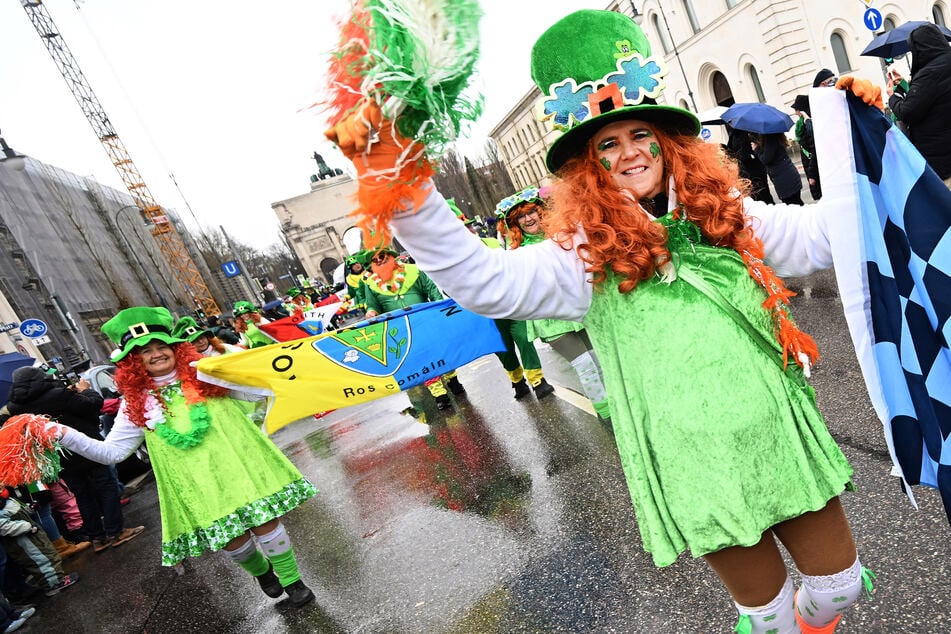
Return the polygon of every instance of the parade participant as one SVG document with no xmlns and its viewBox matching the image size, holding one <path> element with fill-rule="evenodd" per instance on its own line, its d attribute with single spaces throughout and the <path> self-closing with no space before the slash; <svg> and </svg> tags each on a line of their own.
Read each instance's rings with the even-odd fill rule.
<svg viewBox="0 0 951 634">
<path fill-rule="evenodd" d="M 195 319 L 190 316 L 184 316 L 176 322 L 172 332 L 173 338 L 183 339 L 191 343 L 202 356 L 215 356 L 242 351 L 240 347 L 225 343 L 216 337 L 210 329 L 202 329 L 198 324 Z"/>
<path fill-rule="evenodd" d="M 198 381 L 193 363 L 201 358 L 184 340 L 171 336 L 173 318 L 165 308 L 135 307 L 122 310 L 101 328 L 118 349 L 111 360 L 117 364 L 116 383 L 124 398 L 112 430 L 104 441 L 96 441 L 64 425 L 58 426 L 63 447 L 102 464 L 119 463 L 145 441 L 156 481 L 162 522 L 162 565 L 175 566 L 188 556 L 199 556 L 205 551 L 221 550 L 257 580 L 266 595 L 275 599 L 286 592 L 292 605 L 301 607 L 315 597 L 302 581 L 290 539 L 280 518 L 316 493 L 313 486 L 245 414 L 245 408 L 222 388 Z"/>
<path fill-rule="evenodd" d="M 821 211 L 852 192 L 824 176 L 824 200 L 807 208 L 764 204 L 745 197 L 734 163 L 723 161 L 718 148 L 699 139 L 700 121 L 689 111 L 651 103 L 661 93 L 662 60 L 648 59 L 650 46 L 638 25 L 618 12 L 585 10 L 568 15 L 545 32 L 532 48 L 532 75 L 543 96 L 537 109 L 564 131 L 548 150 L 547 165 L 557 176 L 545 230 L 553 238 L 529 249 L 489 250 L 460 226 L 430 182 L 411 183 L 419 194 L 405 193 L 403 200 L 423 201 L 392 216 L 391 227 L 419 264 L 463 306 L 490 317 L 555 318 L 582 321 L 600 357 L 610 398 L 613 427 L 644 546 L 659 567 L 672 564 L 685 549 L 707 561 L 732 596 L 746 632 L 831 632 L 869 579 L 862 567 L 838 496 L 850 485 L 852 469 L 827 430 L 804 374 L 817 353 L 814 342 L 796 327 L 789 314 L 789 291 L 763 260 L 765 252 L 779 269 L 798 276 L 832 265 L 830 240 Z M 354 162 L 361 187 L 380 188 L 377 174 L 391 174 L 413 142 L 403 139 L 372 100 L 326 132 Z M 796 593 L 776 540 L 790 553 L 803 581 Z M 856 81 L 851 89 L 870 103 L 874 88 Z M 726 361 L 743 375 L 724 371 Z"/>
<path fill-rule="evenodd" d="M 292 315 L 313 310 L 314 306 L 309 296 L 302 289 L 295 286 L 288 289 L 287 294 L 290 300 L 285 306 L 289 315 Z"/>
<path fill-rule="evenodd" d="M 610 419 L 610 410 L 599 364 L 583 325 L 577 322 L 552 319 L 539 319 L 526 322 L 528 342 L 539 339 L 548 344 L 572 366 L 577 374 L 585 394 L 591 402 L 598 416 L 604 420 Z M 545 202 L 539 189 L 530 187 L 500 201 L 496 207 L 499 233 L 504 236 L 507 247 L 513 250 L 523 246 L 538 244 L 547 239 L 541 223 Z"/>
<path fill-rule="evenodd" d="M 442 293 L 429 277 L 414 264 L 408 264 L 397 260 L 398 252 L 388 247 L 376 249 L 370 261 L 371 273 L 365 280 L 365 291 L 364 295 L 367 305 L 366 317 L 373 317 L 380 314 L 426 302 L 438 301 L 444 299 Z M 446 388 L 457 396 L 465 395 L 465 388 L 458 379 L 454 370 L 424 383 L 435 400 L 439 409 L 444 410 L 451 408 L 452 404 Z M 446 378 L 446 385 L 441 381 Z"/>
<path fill-rule="evenodd" d="M 240 344 L 245 350 L 272 344 L 275 341 L 260 330 L 257 325 L 263 323 L 271 323 L 268 319 L 262 316 L 255 305 L 247 301 L 237 301 L 233 307 L 235 329 L 241 338 Z"/>
<path fill-rule="evenodd" d="M 544 398 L 554 393 L 554 388 L 544 377 L 540 359 L 531 337 L 528 333 L 528 324 L 523 320 L 503 319 L 494 319 L 505 346 L 505 351 L 495 353 L 509 377 L 516 401 L 535 393 L 537 399 Z M 472 233 L 472 221 L 467 218 L 450 198 L 446 203 L 456 216 Z M 495 238 L 479 238 L 489 248 L 501 248 L 502 244 Z"/>
<path fill-rule="evenodd" d="M 367 267 L 369 259 L 369 252 L 365 250 L 361 250 L 347 257 L 345 264 L 347 273 L 345 280 L 349 296 L 352 301 L 352 308 L 366 311 L 366 302 L 363 296 L 364 292 L 363 284 L 364 279 L 368 274 Z"/>
</svg>

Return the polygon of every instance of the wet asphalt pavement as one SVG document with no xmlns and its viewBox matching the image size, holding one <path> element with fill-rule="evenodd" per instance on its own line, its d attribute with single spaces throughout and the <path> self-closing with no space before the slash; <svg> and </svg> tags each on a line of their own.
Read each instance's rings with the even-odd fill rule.
<svg viewBox="0 0 951 634">
<path fill-rule="evenodd" d="M 132 542 L 100 554 L 86 552 L 67 561 L 66 569 L 79 571 L 83 578 L 74 588 L 38 604 L 38 612 L 21 631 L 52 633 L 182 633 L 339 632 L 384 633 L 551 632 L 731 632 L 737 619 L 728 595 L 704 564 L 685 555 L 673 566 L 657 570 L 643 549 L 610 431 L 589 412 L 570 367 L 546 347 L 540 345 L 546 375 L 559 390 L 543 402 L 513 400 L 506 375 L 494 357 L 483 358 L 459 370 L 468 392 L 449 413 L 438 412 L 426 391 L 416 390 L 287 426 L 273 438 L 321 492 L 285 518 L 305 580 L 318 596 L 315 603 L 297 610 L 264 596 L 250 577 L 218 553 L 187 561 L 180 572 L 159 566 L 160 522 L 154 484 L 149 478 L 125 509 L 127 525 L 146 524 L 147 530 Z M 877 574 L 874 600 L 863 600 L 844 617 L 837 633 L 951 633 L 951 533 L 937 493 L 916 488 L 919 511 L 913 509 L 892 476 L 881 428 L 869 403 L 846 331 L 831 272 L 789 282 L 801 295 L 794 301 L 798 323 L 818 340 L 823 359 L 811 380 L 831 430 L 853 465 L 858 492 L 842 496 L 864 564 Z M 728 358 L 723 371 L 735 371 Z"/>
</svg>

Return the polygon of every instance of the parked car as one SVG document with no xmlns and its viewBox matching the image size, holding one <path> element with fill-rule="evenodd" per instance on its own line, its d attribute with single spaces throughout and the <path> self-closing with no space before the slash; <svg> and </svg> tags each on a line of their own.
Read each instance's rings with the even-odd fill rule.
<svg viewBox="0 0 951 634">
<path fill-rule="evenodd" d="M 105 399 L 120 398 L 121 396 L 116 387 L 114 376 L 116 369 L 114 365 L 95 365 L 84 372 L 79 376 L 89 382 L 92 388 Z M 118 476 L 122 482 L 126 482 L 146 472 L 150 469 L 147 450 L 143 442 L 134 454 L 117 465 Z M 101 413 L 100 418 L 101 433 L 104 437 L 112 427 L 115 416 L 114 414 Z"/>
</svg>

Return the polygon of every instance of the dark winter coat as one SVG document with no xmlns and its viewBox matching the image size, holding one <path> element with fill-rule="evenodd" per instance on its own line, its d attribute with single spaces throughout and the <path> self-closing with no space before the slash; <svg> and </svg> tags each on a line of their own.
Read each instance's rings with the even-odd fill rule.
<svg viewBox="0 0 951 634">
<path fill-rule="evenodd" d="M 99 415 L 103 405 L 103 398 L 92 389 L 79 392 L 69 388 L 60 381 L 38 368 L 25 367 L 14 370 L 8 410 L 14 415 L 27 413 L 43 415 L 56 420 L 93 438 L 101 441 Z M 76 454 L 68 454 L 62 461 L 64 475 L 84 471 L 95 464 Z"/>
<path fill-rule="evenodd" d="M 939 29 L 932 23 L 917 28 L 910 34 L 908 40 L 912 56 L 911 82 L 907 94 L 902 87 L 897 87 L 888 104 L 896 118 L 907 126 L 909 138 L 933 169 L 943 180 L 951 176 L 951 102 L 951 47 Z"/>
<path fill-rule="evenodd" d="M 727 154 L 737 162 L 740 177 L 750 180 L 752 186 L 751 197 L 757 200 L 762 200 L 771 204 L 774 202 L 768 186 L 766 169 L 753 152 L 750 141 L 749 134 L 745 131 L 729 128 L 728 142 L 725 147 Z"/>
<path fill-rule="evenodd" d="M 802 183 L 800 174 L 789 156 L 781 133 L 763 135 L 760 144 L 753 151 L 765 167 L 779 197 L 784 200 L 791 197 L 795 197 L 802 189 Z"/>
</svg>

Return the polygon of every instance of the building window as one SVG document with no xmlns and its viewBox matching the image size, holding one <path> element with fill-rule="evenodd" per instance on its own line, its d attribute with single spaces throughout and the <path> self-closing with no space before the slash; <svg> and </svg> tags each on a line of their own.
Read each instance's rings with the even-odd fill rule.
<svg viewBox="0 0 951 634">
<path fill-rule="evenodd" d="M 665 53 L 668 54 L 671 52 L 673 47 L 666 31 L 660 27 L 660 21 L 656 13 L 650 17 L 654 29 L 657 33 Z"/>
<path fill-rule="evenodd" d="M 882 31 L 887 32 L 893 30 L 896 26 L 895 21 L 890 17 L 888 17 L 883 20 Z"/>
<path fill-rule="evenodd" d="M 701 29 L 691 1 L 689 0 L 682 0 L 683 7 L 687 16 L 692 30 L 694 34 L 699 33 Z"/>
<path fill-rule="evenodd" d="M 936 25 L 943 26 L 947 26 L 943 8 L 940 3 L 935 3 L 932 8 L 932 14 L 933 20 Z"/>
<path fill-rule="evenodd" d="M 848 55 L 844 39 L 840 33 L 836 32 L 831 35 L 830 42 L 839 75 L 847 73 L 851 70 L 851 64 Z"/>
<path fill-rule="evenodd" d="M 755 68 L 751 63 L 747 67 L 747 73 L 756 93 L 758 101 L 761 103 L 765 103 L 766 99 L 758 74 Z"/>
<path fill-rule="evenodd" d="M 735 100 L 733 96 L 732 90 L 726 77 L 720 71 L 715 71 L 711 79 L 713 92 L 716 103 L 720 106 L 728 107 L 734 104 Z"/>
<path fill-rule="evenodd" d="M 726 4 L 728 9 L 730 9 L 734 7 L 738 4 L 740 0 L 726 0 Z"/>
</svg>

